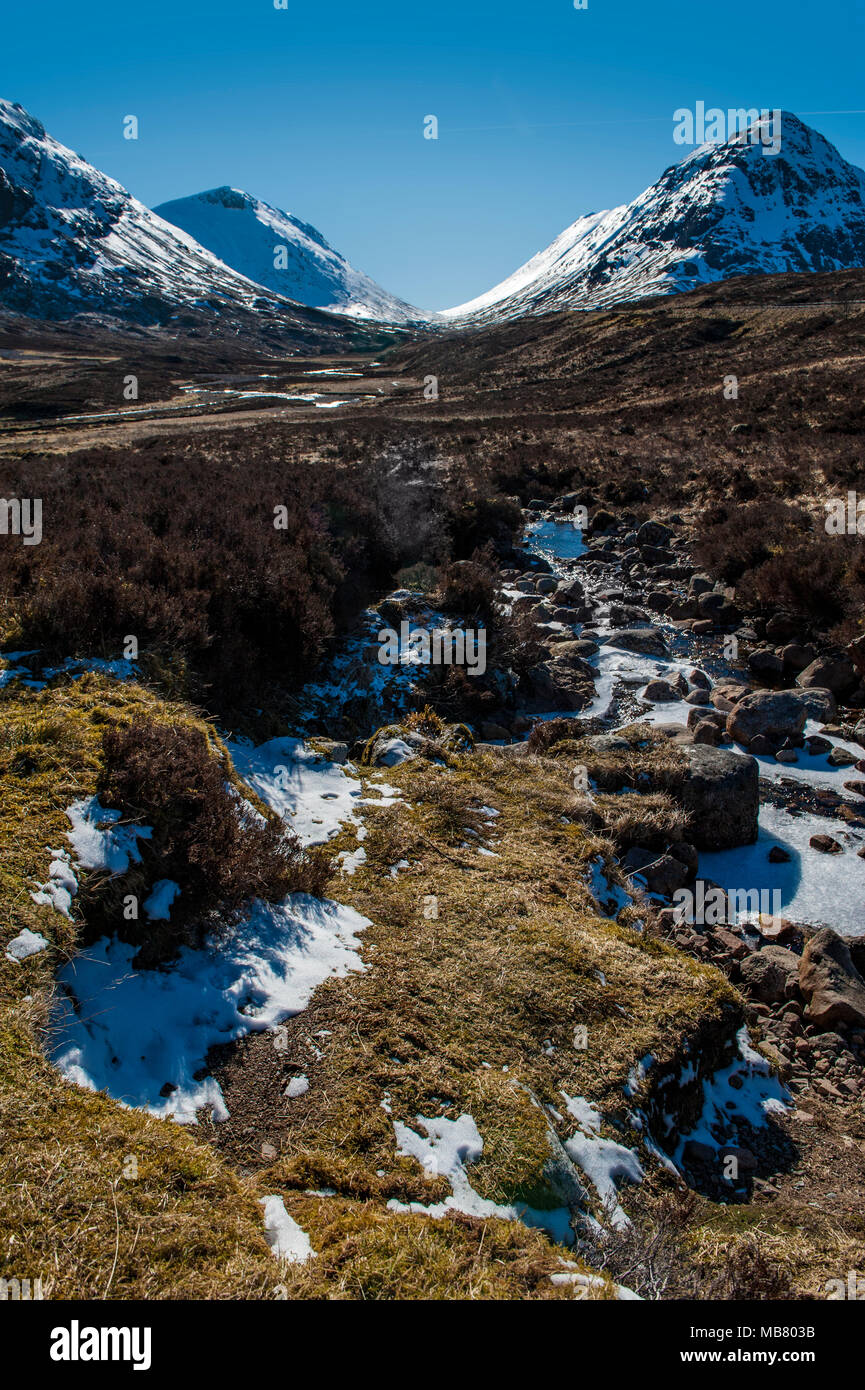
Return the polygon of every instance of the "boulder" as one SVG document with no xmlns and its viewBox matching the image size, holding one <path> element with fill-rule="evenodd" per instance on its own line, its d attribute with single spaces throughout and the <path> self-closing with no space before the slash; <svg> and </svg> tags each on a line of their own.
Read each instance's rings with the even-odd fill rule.
<svg viewBox="0 0 865 1390">
<path fill-rule="evenodd" d="M 692 576 L 689 583 L 688 592 L 690 597 L 694 598 L 698 598 L 701 594 L 712 591 L 714 586 L 712 581 L 706 574 L 698 573 Z"/>
<path fill-rule="evenodd" d="M 828 688 L 814 687 L 792 692 L 799 700 L 806 713 L 807 718 L 817 720 L 823 723 L 831 722 L 835 717 L 837 710 L 837 703 L 835 697 Z"/>
<path fill-rule="evenodd" d="M 728 702 L 727 708 L 737 703 L 751 692 L 751 687 L 743 681 L 732 678 L 728 678 L 718 681 L 714 686 L 712 692 L 713 704 L 717 695 Z"/>
<path fill-rule="evenodd" d="M 747 745 L 756 735 L 786 737 L 800 733 L 806 721 L 806 710 L 796 692 L 786 691 L 759 691 L 748 695 L 738 702 L 727 718 L 727 731 L 732 739 Z"/>
<path fill-rule="evenodd" d="M 585 743 L 594 752 L 600 754 L 604 753 L 631 752 L 631 746 L 628 740 L 614 734 L 586 735 Z"/>
<path fill-rule="evenodd" d="M 523 593 L 512 600 L 511 606 L 514 613 L 518 614 L 522 612 L 526 612 L 534 609 L 540 605 L 542 601 L 541 596 L 535 593 Z"/>
<path fill-rule="evenodd" d="M 648 607 L 660 612 L 664 612 L 666 606 L 670 599 L 670 595 L 668 591 L 659 588 L 650 590 L 645 597 L 645 602 Z"/>
<path fill-rule="evenodd" d="M 579 671 L 591 681 L 596 673 L 593 667 L 586 661 L 583 648 L 585 644 L 579 639 L 568 639 L 557 642 L 553 656 L 556 665 L 565 665 L 574 670 Z"/>
<path fill-rule="evenodd" d="M 727 601 L 724 594 L 711 590 L 701 593 L 698 599 L 698 610 L 701 617 L 710 618 L 721 612 L 725 608 Z"/>
<path fill-rule="evenodd" d="M 784 672 L 784 660 L 770 648 L 761 648 L 751 653 L 748 659 L 749 668 L 758 678 L 771 680 L 780 680 Z"/>
<path fill-rule="evenodd" d="M 797 684 L 802 688 L 818 687 L 829 690 L 836 696 L 842 696 L 852 690 L 858 681 L 856 670 L 851 660 L 844 656 L 835 658 L 824 656 L 816 659 L 797 676 Z"/>
<path fill-rule="evenodd" d="M 618 603 L 610 603 L 609 620 L 612 626 L 618 628 L 639 627 L 652 625 L 646 613 L 640 608 L 634 605 Z"/>
<path fill-rule="evenodd" d="M 723 736 L 722 731 L 715 723 L 709 720 L 702 720 L 693 727 L 693 737 L 694 743 L 716 747 L 720 745 Z"/>
<path fill-rule="evenodd" d="M 778 1003 L 794 997 L 798 989 L 800 959 L 795 953 L 780 945 L 767 945 L 744 960 L 740 966 L 742 982 L 749 993 L 764 1003 Z"/>
<path fill-rule="evenodd" d="M 510 738 L 510 732 L 503 726 L 491 721 L 483 721 L 480 726 L 480 731 L 481 739 L 486 742 L 507 742 Z"/>
<path fill-rule="evenodd" d="M 765 634 L 768 641 L 775 644 L 789 643 L 795 639 L 799 634 L 801 624 L 796 619 L 784 614 L 775 614 L 766 624 Z"/>
<path fill-rule="evenodd" d="M 780 654 L 785 670 L 796 673 L 802 672 L 813 662 L 817 654 L 815 648 L 809 644 L 803 645 L 796 643 L 792 643 L 783 646 Z"/>
<path fill-rule="evenodd" d="M 831 752 L 833 746 L 830 740 L 819 734 L 808 736 L 805 741 L 805 745 L 809 754 L 816 755 L 825 754 Z"/>
<path fill-rule="evenodd" d="M 682 699 L 680 691 L 674 688 L 667 680 L 657 679 L 649 682 L 646 687 L 642 698 L 654 704 L 678 702 Z"/>
<path fill-rule="evenodd" d="M 669 852 L 672 856 L 680 861 L 688 869 L 689 877 L 693 877 L 697 874 L 699 867 L 699 855 L 695 846 L 685 841 L 677 841 L 670 844 Z"/>
<path fill-rule="evenodd" d="M 670 654 L 662 630 L 653 626 L 629 628 L 612 631 L 604 640 L 605 644 L 621 648 L 661 659 L 669 658 Z"/>
<path fill-rule="evenodd" d="M 845 943 L 849 950 L 854 966 L 860 975 L 865 979 L 865 935 L 861 935 L 855 937 L 845 938 Z"/>
<path fill-rule="evenodd" d="M 688 621 L 697 618 L 699 612 L 696 600 L 688 599 L 684 600 L 674 597 L 667 600 L 661 610 L 674 622 Z"/>
<path fill-rule="evenodd" d="M 345 764 L 349 757 L 349 743 L 323 739 L 316 739 L 315 744 L 316 751 L 321 752 L 329 761 L 339 764 Z"/>
<path fill-rule="evenodd" d="M 557 602 L 565 606 L 577 606 L 583 602 L 585 596 L 582 584 L 575 576 L 560 581 L 555 590 Z"/>
<path fill-rule="evenodd" d="M 836 854 L 843 853 L 843 846 L 836 840 L 827 834 L 817 834 L 810 837 L 809 841 L 809 845 L 819 852 L 829 854 Z"/>
<path fill-rule="evenodd" d="M 685 749 L 688 769 L 679 795 L 683 805 L 691 815 L 689 837 L 700 850 L 719 850 L 737 847 L 756 841 L 758 832 L 759 788 L 759 770 L 755 758 L 705 744 L 696 744 Z"/>
<path fill-rule="evenodd" d="M 621 864 L 630 877 L 638 873 L 645 880 L 648 890 L 669 898 L 679 888 L 684 887 L 690 876 L 689 868 L 680 860 L 669 854 L 660 854 L 637 846 L 628 851 Z"/>
<path fill-rule="evenodd" d="M 417 749 L 423 745 L 423 739 L 416 735 L 407 735 L 403 737 L 389 737 L 387 731 L 383 731 L 376 738 L 369 751 L 366 761 L 372 766 L 394 767 L 407 760 L 417 756 Z"/>
<path fill-rule="evenodd" d="M 539 663 L 527 673 L 531 693 L 525 703 L 528 710 L 538 712 L 561 711 L 580 711 L 590 700 L 594 689 L 591 678 L 584 673 L 585 662 L 578 658 L 579 666 L 567 660 L 551 660 Z M 570 642 L 560 642 L 556 648 L 556 657 L 560 648 L 569 646 Z"/>
<path fill-rule="evenodd" d="M 799 965 L 799 986 L 807 1002 L 806 1018 L 823 1029 L 831 1029 L 840 1023 L 862 1028 L 865 1024 L 865 981 L 856 969 L 848 947 L 842 938 L 830 928 L 822 928 L 807 942 Z"/>
<path fill-rule="evenodd" d="M 637 542 L 638 546 L 662 547 L 667 546 L 674 533 L 669 527 L 655 520 L 646 520 L 637 530 Z"/>
<path fill-rule="evenodd" d="M 605 508 L 599 508 L 591 518 L 587 530 L 590 535 L 604 532 L 616 524 L 616 518 L 614 514 Z"/>
<path fill-rule="evenodd" d="M 640 546 L 639 554 L 642 561 L 656 577 L 664 577 L 668 568 L 672 567 L 675 558 L 672 552 L 661 547 L 647 546 Z"/>
<path fill-rule="evenodd" d="M 831 767 L 849 767 L 855 765 L 857 761 L 856 757 L 847 750 L 839 747 L 833 747 L 828 754 L 827 761 Z"/>
<path fill-rule="evenodd" d="M 691 709 L 688 714 L 687 725 L 689 729 L 696 729 L 700 723 L 707 722 L 714 724 L 720 732 L 725 730 L 726 722 L 726 714 L 710 707 L 698 706 Z"/>
<path fill-rule="evenodd" d="M 787 919 L 770 914 L 760 914 L 757 923 L 758 929 L 763 939 L 770 942 L 776 943 L 789 938 L 795 935 L 796 929 L 793 923 Z"/>
</svg>

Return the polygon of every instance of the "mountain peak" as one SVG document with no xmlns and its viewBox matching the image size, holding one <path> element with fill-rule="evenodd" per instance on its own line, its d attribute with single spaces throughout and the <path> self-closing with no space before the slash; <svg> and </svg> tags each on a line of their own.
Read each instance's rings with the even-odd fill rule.
<svg viewBox="0 0 865 1390">
<path fill-rule="evenodd" d="M 48 321 L 71 320 L 84 314 L 109 322 L 244 335 L 272 340 L 338 345 L 348 336 L 345 327 L 267 290 L 220 262 L 211 252 L 143 206 L 119 184 L 47 134 L 43 126 L 19 105 L 0 99 L 0 305 L 14 313 Z"/>
<path fill-rule="evenodd" d="M 578 219 L 544 250 L 489 292 L 444 313 L 446 319 L 489 322 L 564 309 L 596 309 L 653 295 L 671 294 L 733 275 L 849 269 L 865 265 L 865 173 L 846 161 L 832 144 L 791 112 L 781 111 L 779 133 L 773 113 L 733 131 L 724 141 L 702 143 L 663 172 L 659 179 L 629 204 Z"/>
<path fill-rule="evenodd" d="M 20 131 L 23 135 L 42 140 L 49 138 L 44 126 L 18 103 L 0 98 L 0 126 L 6 126 Z"/>
<path fill-rule="evenodd" d="M 353 266 L 328 243 L 316 227 L 239 189 L 224 186 L 158 205 L 156 214 L 179 228 L 240 273 L 275 292 L 326 311 L 367 319 L 398 323 L 418 321 L 425 317 L 419 310 L 393 296 Z"/>
</svg>

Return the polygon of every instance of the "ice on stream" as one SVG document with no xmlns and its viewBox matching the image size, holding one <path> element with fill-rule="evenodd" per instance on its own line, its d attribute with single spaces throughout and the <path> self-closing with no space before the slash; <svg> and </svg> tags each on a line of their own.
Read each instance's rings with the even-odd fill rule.
<svg viewBox="0 0 865 1390">
<path fill-rule="evenodd" d="M 699 875 L 729 889 L 780 889 L 783 915 L 801 923 L 830 925 L 843 934 L 858 934 L 865 928 L 865 860 L 857 855 L 865 845 L 865 834 L 834 818 L 808 813 L 795 815 L 766 802 L 760 807 L 758 840 L 752 845 L 700 856 Z M 649 681 L 688 672 L 699 662 L 688 656 L 657 659 L 604 644 L 589 660 L 597 671 L 595 697 L 579 716 L 604 718 L 610 712 L 619 686 L 632 686 L 638 697 Z M 790 780 L 843 793 L 843 783 L 857 775 L 851 767 L 833 768 L 826 754 L 810 754 L 802 748 L 795 763 L 779 763 L 771 756 L 758 756 L 760 778 L 772 782 Z M 564 563 L 587 550 L 572 523 L 545 521 L 527 527 L 530 549 L 548 560 L 561 576 L 572 572 Z M 695 707 L 684 700 L 653 705 L 638 716 L 649 725 L 685 723 Z M 827 833 L 844 847 L 841 854 L 823 854 L 809 846 L 811 836 Z M 862 748 L 843 739 L 827 736 L 834 747 L 844 749 L 858 758 L 865 756 Z M 790 861 L 770 864 L 767 853 L 776 845 L 789 853 Z M 601 621 L 592 625 L 602 639 L 611 631 L 602 614 Z M 658 621 L 668 638 L 682 638 L 678 628 Z M 804 735 L 822 733 L 820 724 L 812 720 L 805 725 Z M 743 747 L 734 744 L 731 751 L 746 753 Z M 561 710 L 542 717 L 561 717 Z"/>
</svg>

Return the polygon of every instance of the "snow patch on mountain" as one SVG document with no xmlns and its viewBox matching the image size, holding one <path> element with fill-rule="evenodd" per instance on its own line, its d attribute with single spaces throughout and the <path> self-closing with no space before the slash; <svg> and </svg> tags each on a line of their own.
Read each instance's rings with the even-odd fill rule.
<svg viewBox="0 0 865 1390">
<path fill-rule="evenodd" d="M 546 248 L 488 292 L 442 313 L 446 320 L 479 324 L 568 309 L 599 309 L 649 296 L 677 293 L 734 275 L 792 272 L 826 272 L 865 265 L 865 173 L 845 160 L 825 138 L 786 111 L 782 115 L 780 153 L 766 159 L 758 131 L 746 126 L 721 144 L 704 144 L 673 166 L 630 204 L 580 217 Z"/>
<path fill-rule="evenodd" d="M 151 326 L 190 327 L 205 322 L 231 332 L 295 333 L 299 330 L 306 342 L 324 334 L 338 342 L 345 334 L 340 325 L 257 284 L 225 264 L 185 232 L 154 214 L 116 182 L 47 134 L 42 124 L 18 105 L 0 99 L 0 304 L 14 313 L 45 320 L 62 321 L 83 314 Z"/>
<path fill-rule="evenodd" d="M 396 323 L 417 322 L 427 317 L 421 311 L 393 296 L 353 266 L 328 243 L 316 228 L 238 189 L 225 186 L 161 204 L 155 210 L 156 214 L 192 237 L 221 260 L 246 277 L 281 294 L 306 305 L 359 318 Z"/>
</svg>

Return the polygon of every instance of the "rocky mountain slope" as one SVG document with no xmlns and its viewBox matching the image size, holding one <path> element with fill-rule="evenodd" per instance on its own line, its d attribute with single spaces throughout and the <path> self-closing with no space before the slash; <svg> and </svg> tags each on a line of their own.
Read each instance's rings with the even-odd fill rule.
<svg viewBox="0 0 865 1390">
<path fill-rule="evenodd" d="M 564 309 L 599 308 L 661 294 L 672 294 L 734 275 L 840 270 L 865 265 L 865 173 L 846 161 L 825 138 L 787 111 L 781 117 L 781 150 L 770 156 L 748 130 L 739 132 L 724 143 L 703 145 L 671 168 L 631 203 L 579 218 L 550 245 L 489 292 L 445 312 L 444 317 L 458 323 L 488 323 Z"/>
<path fill-rule="evenodd" d="M 257 283 L 308 306 L 363 319 L 402 323 L 425 319 L 424 313 L 394 296 L 349 264 L 345 257 L 331 247 L 316 228 L 240 190 L 228 187 L 220 187 L 158 205 L 156 214 L 194 238 L 227 265 Z"/>
<path fill-rule="evenodd" d="M 0 303 L 6 310 L 38 320 L 58 321 L 91 314 L 101 321 L 159 325 L 175 330 L 216 329 L 227 335 L 295 337 L 307 343 L 319 340 L 331 346 L 346 345 L 351 336 L 344 326 L 261 287 L 224 264 L 185 233 L 151 212 L 117 183 L 47 134 L 43 126 L 18 105 L 0 100 Z"/>
</svg>

